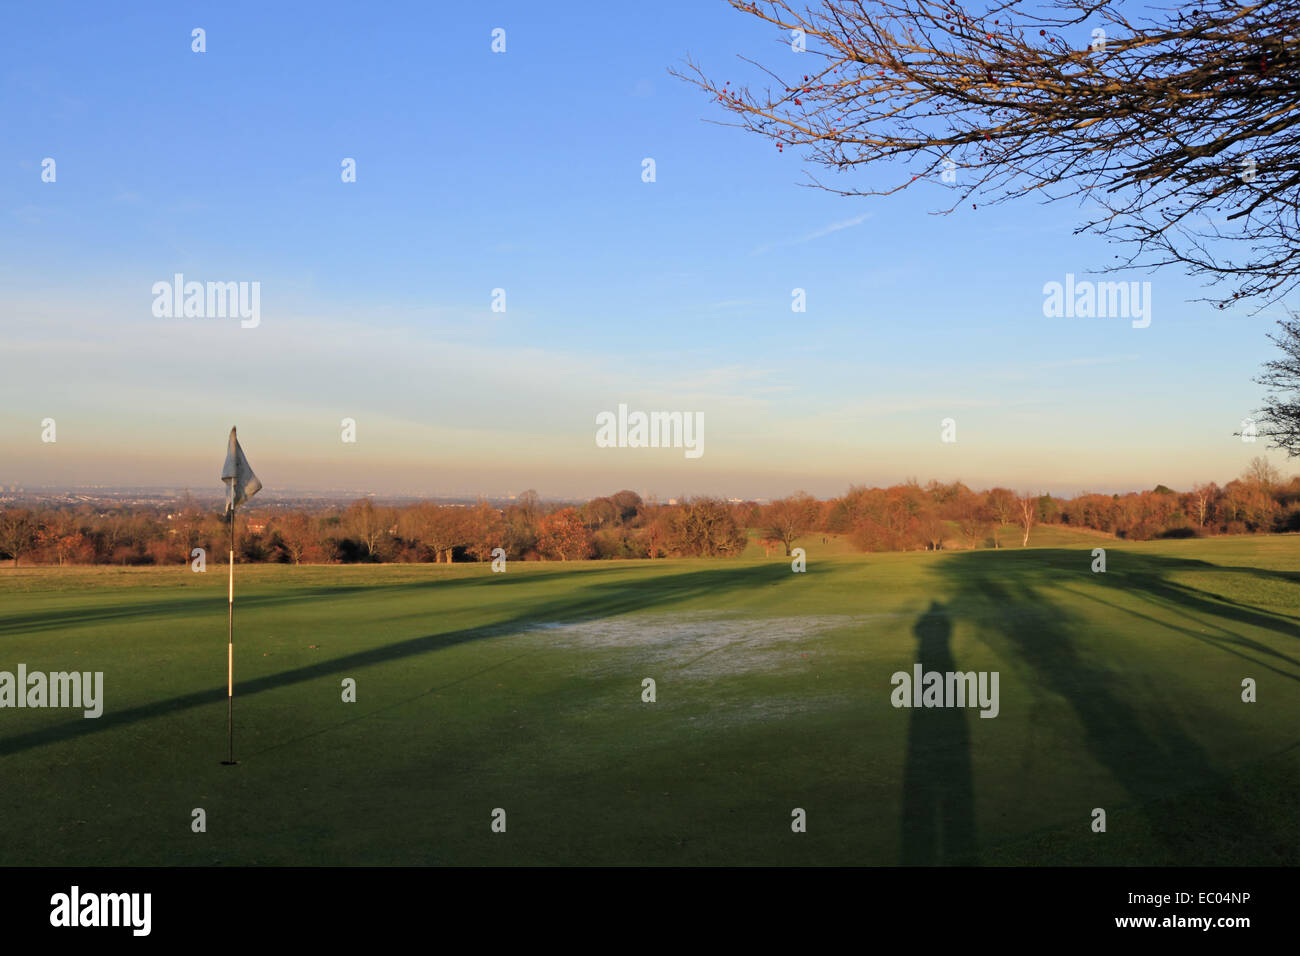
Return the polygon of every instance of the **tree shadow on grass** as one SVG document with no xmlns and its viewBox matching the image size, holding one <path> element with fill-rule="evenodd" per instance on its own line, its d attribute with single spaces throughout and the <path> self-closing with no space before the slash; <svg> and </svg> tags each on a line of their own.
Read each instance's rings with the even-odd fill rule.
<svg viewBox="0 0 1300 956">
<path fill-rule="evenodd" d="M 28 634 L 79 626 L 101 624 L 119 620 L 137 622 L 144 618 L 212 614 L 224 615 L 226 611 L 226 590 L 224 586 L 159 600 L 130 601 L 131 589 L 114 583 L 88 590 L 103 597 L 103 603 L 92 607 L 75 607 L 0 616 L 0 634 Z M 471 577 L 443 576 L 392 583 L 291 586 L 254 579 L 236 582 L 237 609 L 246 611 L 292 604 L 305 599 L 336 598 L 352 594 L 457 587 L 489 587 L 516 590 L 522 585 L 547 582 L 558 577 L 600 573 L 604 568 L 586 567 L 508 575 L 492 574 L 484 563 L 484 574 Z"/>
<path fill-rule="evenodd" d="M 420 636 L 235 684 L 235 699 L 374 665 L 416 657 L 464 644 L 517 632 L 542 623 L 574 623 L 667 606 L 729 591 L 791 581 L 793 575 L 782 565 L 722 565 L 631 579 L 601 580 L 598 574 L 593 581 L 562 596 L 529 604 L 513 615 L 483 626 Z M 0 756 L 128 725 L 199 706 L 216 703 L 227 696 L 224 685 L 118 711 L 107 709 L 100 718 L 78 720 L 0 739 Z M 351 593 L 376 590 L 350 586 L 341 590 Z M 403 586 L 384 586 L 383 590 L 401 590 Z M 424 582 L 413 582 L 409 587 L 422 588 Z"/>
<path fill-rule="evenodd" d="M 1110 773 L 1142 811 L 1151 832 L 1165 852 L 1158 864 L 1207 863 L 1206 849 L 1181 821 L 1156 805 L 1156 801 L 1192 787 L 1205 786 L 1224 790 L 1217 821 L 1202 821 L 1220 836 L 1235 842 L 1268 842 L 1268 821 L 1252 819 L 1234 799 L 1224 777 L 1199 744 L 1180 728 L 1176 715 L 1157 713 L 1146 689 L 1131 682 L 1122 659 L 1099 661 L 1082 653 L 1077 637 L 1083 625 L 1051 596 L 1073 578 L 1104 588 L 1120 588 L 1143 599 L 1270 629 L 1294 637 L 1293 625 L 1260 611 L 1210 600 L 1163 579 L 1168 570 L 1187 571 L 1189 562 L 1179 559 L 1166 570 L 1159 559 L 1144 553 L 1141 568 L 1118 577 L 1090 573 L 1088 551 L 1037 549 L 1017 552 L 976 552 L 954 556 L 936 567 L 951 596 L 949 612 L 970 618 L 982 637 L 1002 656 L 1027 668 L 1029 684 L 1063 698 L 1077 717 L 1090 756 Z M 1079 793 L 1079 818 L 1083 827 L 1096 800 Z M 1003 700 L 1002 712 L 1029 704 Z M 1179 634 L 1186 630 L 1159 620 L 1155 621 Z M 1133 613 L 1109 604 L 1122 614 Z M 1072 597 L 1082 593 L 1070 587 Z"/>
</svg>

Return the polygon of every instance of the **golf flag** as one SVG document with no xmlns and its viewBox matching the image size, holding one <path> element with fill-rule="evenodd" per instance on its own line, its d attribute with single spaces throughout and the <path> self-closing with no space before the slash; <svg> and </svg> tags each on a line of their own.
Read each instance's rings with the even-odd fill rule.
<svg viewBox="0 0 1300 956">
<path fill-rule="evenodd" d="M 225 515 L 230 521 L 230 553 L 228 599 L 228 645 L 227 668 L 228 712 L 228 759 L 222 764 L 235 765 L 233 750 L 233 597 L 235 542 L 235 511 L 237 507 L 261 489 L 262 485 L 253 472 L 237 440 L 236 429 L 232 427 L 229 437 L 227 454 L 221 477 L 227 488 Z"/>
<path fill-rule="evenodd" d="M 253 472 L 237 440 L 236 429 L 232 427 L 229 438 L 227 454 L 221 476 L 222 481 L 226 483 L 227 493 L 225 515 L 229 515 L 232 511 L 262 488 L 262 484 Z"/>
</svg>

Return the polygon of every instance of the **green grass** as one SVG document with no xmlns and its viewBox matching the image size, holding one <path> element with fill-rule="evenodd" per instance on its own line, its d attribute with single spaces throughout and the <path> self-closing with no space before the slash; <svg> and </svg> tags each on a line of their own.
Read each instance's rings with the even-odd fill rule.
<svg viewBox="0 0 1300 956">
<path fill-rule="evenodd" d="M 521 564 L 492 575 L 487 565 L 306 567 L 242 566 L 236 570 L 236 768 L 219 765 L 225 754 L 225 569 L 11 569 L 0 571 L 0 669 L 104 671 L 106 714 L 96 721 L 65 710 L 0 709 L 0 864 L 823 864 L 974 863 L 1077 864 L 1293 864 L 1300 862 L 1295 793 L 1300 777 L 1300 536 L 1247 537 L 1134 544 L 1043 528 L 1027 549 L 864 555 L 808 537 L 808 573 L 792 574 L 786 558 Z M 1001 716 L 980 720 L 976 711 L 891 708 L 890 675 L 921 659 L 929 669 L 999 671 Z M 1091 548 L 1107 548 L 1107 574 L 1091 573 Z M 1242 677 L 1258 681 L 1258 703 L 1240 701 Z M 793 807 L 807 810 L 808 833 L 790 832 Z M 1107 833 L 1090 832 L 1092 808 L 1107 809 Z M 358 703 L 340 701 L 342 678 L 357 680 Z M 489 831 L 494 807 L 508 812 L 507 834 Z M 207 833 L 191 833 L 191 809 L 206 809 Z M 642 678 L 657 680 L 657 703 L 641 702 Z"/>
</svg>

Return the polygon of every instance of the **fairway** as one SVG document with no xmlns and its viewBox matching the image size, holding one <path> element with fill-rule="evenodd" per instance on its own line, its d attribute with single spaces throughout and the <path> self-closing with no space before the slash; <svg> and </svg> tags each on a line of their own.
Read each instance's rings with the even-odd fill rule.
<svg viewBox="0 0 1300 956">
<path fill-rule="evenodd" d="M 857 555 L 809 537 L 807 573 L 792 573 L 788 558 L 513 563 L 500 575 L 486 565 L 239 566 L 236 585 L 235 744 L 239 767 L 225 767 L 225 569 L 21 568 L 0 571 L 0 669 L 103 671 L 104 716 L 91 720 L 72 710 L 0 710 L 0 865 L 423 864 L 1037 864 L 1271 865 L 1300 863 L 1295 795 L 1300 776 L 1300 535 L 1131 543 L 1054 530 L 1046 548 Z M 919 663 L 938 671 L 998 671 L 1001 701 L 996 719 L 980 719 L 979 709 L 910 709 L 891 706 L 891 675 Z M 1093 573 L 1091 548 L 1107 547 L 1107 572 Z M 1257 682 L 1257 703 L 1242 702 L 1243 678 Z M 791 832 L 793 809 L 806 810 L 807 832 Z M 1093 808 L 1106 810 L 1106 833 L 1092 832 Z M 494 809 L 506 810 L 506 833 L 491 831 Z M 356 703 L 342 701 L 343 679 L 356 680 Z M 191 830 L 194 809 L 206 811 L 206 833 Z M 643 679 L 655 680 L 655 702 L 643 702 Z"/>
</svg>

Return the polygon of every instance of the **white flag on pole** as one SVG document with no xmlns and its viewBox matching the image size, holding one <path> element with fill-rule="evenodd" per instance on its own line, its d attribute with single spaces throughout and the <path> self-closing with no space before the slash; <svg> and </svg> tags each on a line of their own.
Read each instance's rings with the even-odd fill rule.
<svg viewBox="0 0 1300 956">
<path fill-rule="evenodd" d="M 233 509 L 244 502 L 262 488 L 262 484 L 253 472 L 237 440 L 236 429 L 232 427 L 229 438 L 228 449 L 221 476 L 222 481 L 226 483 L 227 491 L 225 514 L 229 515 Z"/>
</svg>

